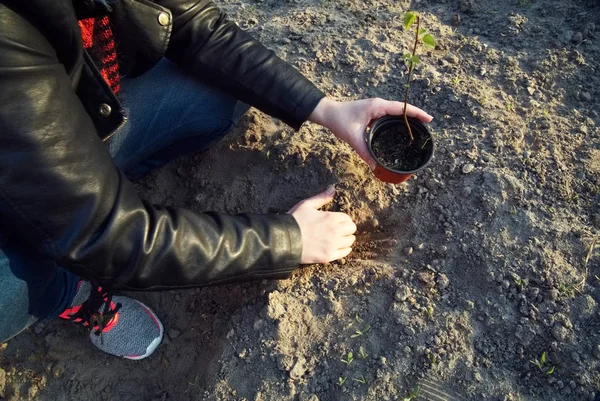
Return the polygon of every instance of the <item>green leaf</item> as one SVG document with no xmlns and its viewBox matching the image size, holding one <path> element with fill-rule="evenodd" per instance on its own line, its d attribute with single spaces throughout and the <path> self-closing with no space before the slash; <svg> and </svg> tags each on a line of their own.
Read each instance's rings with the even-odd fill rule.
<svg viewBox="0 0 600 401">
<path fill-rule="evenodd" d="M 403 58 L 407 60 L 410 59 L 411 55 L 410 53 L 405 53 L 403 56 Z"/>
<path fill-rule="evenodd" d="M 540 359 L 542 365 L 546 363 L 546 352 L 543 352 Z"/>
<path fill-rule="evenodd" d="M 353 353 L 351 352 L 349 352 L 347 357 L 348 359 L 349 360 L 353 360 Z"/>
<path fill-rule="evenodd" d="M 408 11 L 404 16 L 403 21 L 404 28 L 408 30 L 416 20 L 416 14 L 412 12 Z"/>
<path fill-rule="evenodd" d="M 423 41 L 425 45 L 431 48 L 435 48 L 436 44 L 434 37 L 430 34 L 425 34 L 423 38 Z"/>
<path fill-rule="evenodd" d="M 550 375 L 554 372 L 555 368 L 554 366 L 549 370 L 548 370 L 547 374 Z"/>
<path fill-rule="evenodd" d="M 411 63 L 415 64 L 419 64 L 420 62 L 420 60 L 418 56 L 417 55 L 413 55 L 408 61 Z"/>
<path fill-rule="evenodd" d="M 419 36 L 423 34 L 427 33 L 427 29 L 423 28 L 420 28 L 418 34 Z"/>
</svg>

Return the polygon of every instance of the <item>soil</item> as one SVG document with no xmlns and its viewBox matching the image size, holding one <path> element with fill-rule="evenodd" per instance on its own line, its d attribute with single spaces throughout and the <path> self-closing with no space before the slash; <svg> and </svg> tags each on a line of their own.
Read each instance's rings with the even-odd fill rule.
<svg viewBox="0 0 600 401">
<path fill-rule="evenodd" d="M 431 135 L 411 127 L 413 135 L 413 139 L 411 140 L 408 130 L 402 123 L 385 127 L 373 134 L 372 144 L 372 148 L 377 160 L 384 166 L 391 170 L 402 171 L 412 171 L 417 169 L 422 166 L 426 161 L 432 145 L 431 140 Z"/>
<path fill-rule="evenodd" d="M 95 351 L 82 329 L 55 320 L 38 324 L 0 347 L 0 394 L 10 400 L 181 400 L 266 401 L 403 400 L 417 384 L 436 382 L 462 399 L 503 401 L 596 400 L 600 394 L 600 27 L 600 5 L 591 0 L 336 0 L 225 0 L 220 3 L 233 19 L 316 82 L 329 95 L 343 99 L 376 97 L 402 99 L 403 55 L 411 44 L 411 35 L 402 29 L 402 15 L 409 7 L 422 13 L 424 26 L 437 37 L 437 49 L 423 55 L 413 83 L 413 101 L 435 117 L 429 127 L 435 132 L 437 151 L 431 164 L 402 185 L 387 185 L 375 179 L 367 166 L 346 145 L 311 123 L 297 132 L 253 110 L 225 141 L 210 151 L 175 161 L 137 183 L 141 195 L 152 202 L 203 210 L 283 213 L 298 201 L 336 183 L 339 192 L 329 208 L 349 213 L 359 225 L 358 243 L 353 253 L 342 262 L 304 267 L 289 279 L 172 292 L 131 294 L 151 306 L 164 322 L 168 335 L 154 356 L 142 362 L 122 361 Z M 541 369 L 533 363 L 545 353 L 546 360 Z"/>
</svg>

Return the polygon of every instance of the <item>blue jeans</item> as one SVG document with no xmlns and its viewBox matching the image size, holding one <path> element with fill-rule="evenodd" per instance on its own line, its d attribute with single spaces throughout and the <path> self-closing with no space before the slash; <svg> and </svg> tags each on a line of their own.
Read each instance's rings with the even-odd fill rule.
<svg viewBox="0 0 600 401">
<path fill-rule="evenodd" d="M 164 58 L 152 69 L 140 77 L 122 80 L 120 95 L 128 115 L 128 121 L 108 140 L 107 145 L 115 163 L 129 178 L 135 179 L 179 156 L 205 149 L 216 143 L 228 133 L 247 110 L 248 106 L 214 88 L 204 84 Z M 38 320 L 56 316 L 69 306 L 75 295 L 78 277 L 58 266 L 55 262 L 38 257 L 29 250 L 20 248 L 18 244 L 11 243 L 11 233 L 0 231 L 0 343 L 10 339 Z"/>
</svg>

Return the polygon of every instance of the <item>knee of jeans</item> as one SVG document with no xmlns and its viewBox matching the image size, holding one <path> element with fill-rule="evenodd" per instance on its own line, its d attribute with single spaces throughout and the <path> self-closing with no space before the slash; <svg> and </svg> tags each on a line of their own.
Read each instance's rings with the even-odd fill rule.
<svg viewBox="0 0 600 401">
<path fill-rule="evenodd" d="M 221 123 L 221 127 L 213 131 L 209 138 L 209 142 L 206 147 L 210 147 L 227 135 L 238 123 L 243 116 L 247 113 L 250 108 L 250 106 L 242 102 L 237 101 L 233 108 L 232 112 L 228 117 L 223 119 Z"/>
<path fill-rule="evenodd" d="M 232 120 L 234 125 L 247 113 L 251 106 L 247 104 L 240 101 L 238 101 L 234 107 L 233 115 Z"/>
</svg>

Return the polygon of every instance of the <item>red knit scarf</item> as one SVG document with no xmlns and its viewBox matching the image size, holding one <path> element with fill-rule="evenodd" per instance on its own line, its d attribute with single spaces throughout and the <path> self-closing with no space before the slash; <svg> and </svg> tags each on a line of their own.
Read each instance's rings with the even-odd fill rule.
<svg viewBox="0 0 600 401">
<path fill-rule="evenodd" d="M 82 33 L 83 45 L 99 70 L 102 76 L 115 94 L 119 92 L 120 86 L 119 68 L 114 38 L 108 16 L 100 18 L 90 18 L 78 21 Z"/>
</svg>

